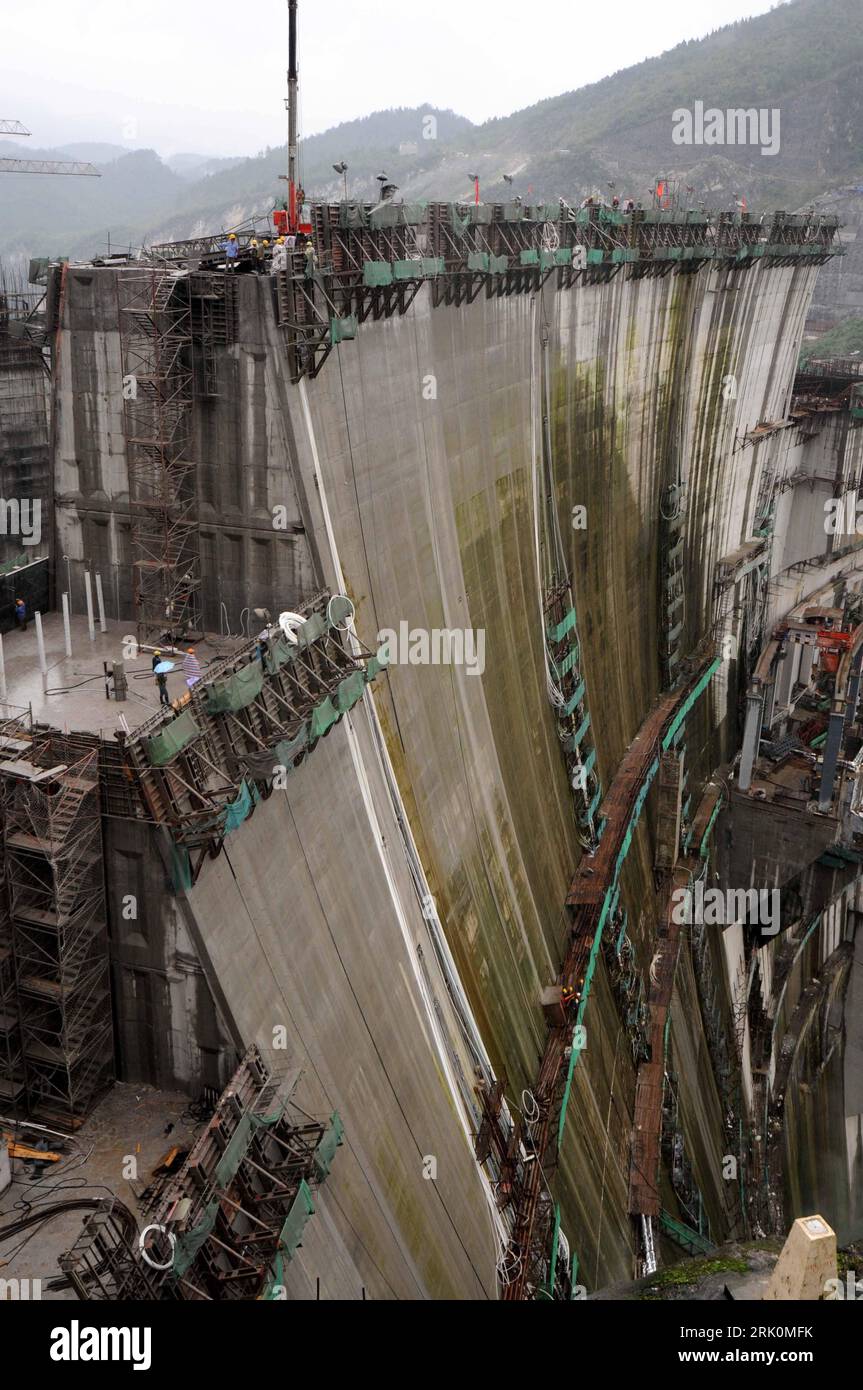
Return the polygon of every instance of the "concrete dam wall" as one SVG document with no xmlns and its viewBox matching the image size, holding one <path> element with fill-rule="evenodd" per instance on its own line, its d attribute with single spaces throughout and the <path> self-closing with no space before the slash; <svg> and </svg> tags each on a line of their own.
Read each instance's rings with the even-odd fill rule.
<svg viewBox="0 0 863 1390">
<path fill-rule="evenodd" d="M 275 1030 L 285 1029 L 287 1060 L 303 1072 L 298 1095 L 311 1114 L 338 1108 L 347 1138 L 289 1279 L 291 1296 L 312 1297 L 318 1276 L 330 1297 L 493 1297 L 503 1229 L 470 1145 L 478 1114 L 472 1093 L 480 1051 L 506 1083 L 507 1104 L 525 1111 L 547 1031 L 539 996 L 556 979 L 567 936 L 566 893 L 589 839 L 546 686 L 546 603 L 550 568 L 570 576 L 597 785 L 606 788 L 656 700 L 699 646 L 724 637 L 721 668 L 682 727 L 685 820 L 691 821 L 711 773 L 738 750 L 739 654 L 760 642 L 767 612 L 759 579 L 732 559 L 757 540 L 767 556 L 758 575 L 782 575 L 818 537 L 815 522 L 782 515 L 765 538 L 760 509 L 773 476 L 819 471 L 810 445 L 783 429 L 815 266 L 756 265 L 562 286 L 552 277 L 531 291 L 441 305 L 424 286 L 404 313 L 364 322 L 311 379 L 293 380 L 269 277 L 236 277 L 233 333 L 214 359 L 221 390 L 194 403 L 205 627 L 238 631 L 244 609 L 285 610 L 321 585 L 352 597 L 359 639 L 371 650 L 391 631 L 390 665 L 373 689 L 237 832 L 180 899 L 214 1003 L 191 1003 L 205 1045 L 223 1035 L 273 1051 Z M 132 618 L 121 344 L 113 270 L 69 270 L 56 381 L 57 553 L 69 556 L 74 607 L 82 609 L 81 573 L 89 565 L 111 572 L 117 618 Z M 588 1289 L 631 1276 L 637 1245 L 628 1196 L 638 1057 L 617 984 L 600 954 L 585 1019 L 587 1042 L 574 1079 L 556 1186 L 562 1225 Z M 668 1064 L 675 1077 L 675 1121 L 703 1228 L 717 1242 L 741 1231 L 740 1193 L 723 1178 L 727 1106 L 709 1028 L 704 956 L 685 940 L 671 1007 Z M 635 958 L 646 976 L 661 912 L 654 879 L 658 819 L 651 796 L 622 871 L 620 900 Z M 463 662 L 410 660 L 410 633 L 470 632 Z M 719 1015 L 731 1009 L 732 951 L 711 943 Z M 681 1188 L 662 1177 L 662 1207 L 682 1219 Z M 469 1024 L 448 972 L 451 964 L 466 998 Z M 431 939 L 439 921 L 452 962 Z"/>
</svg>

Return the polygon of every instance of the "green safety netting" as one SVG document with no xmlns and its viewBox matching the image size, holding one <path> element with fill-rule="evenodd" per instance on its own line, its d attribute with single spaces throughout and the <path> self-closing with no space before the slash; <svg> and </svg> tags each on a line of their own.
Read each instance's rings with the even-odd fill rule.
<svg viewBox="0 0 863 1390">
<path fill-rule="evenodd" d="M 258 661 L 253 661 L 226 679 L 214 682 L 206 691 L 206 707 L 209 713 L 217 713 L 242 710 L 252 703 L 262 690 L 264 673 L 262 664 Z"/>
<path fill-rule="evenodd" d="M 587 262 L 589 265 L 602 264 L 605 252 L 600 248 L 588 249 L 587 256 Z"/>
<path fill-rule="evenodd" d="M 445 264 L 443 258 L 435 257 L 422 257 L 414 259 L 394 261 L 393 272 L 395 280 L 407 280 L 432 278 L 445 272 Z"/>
<path fill-rule="evenodd" d="M 363 263 L 363 284 L 367 287 L 385 287 L 391 285 L 393 281 L 393 271 L 390 263 L 382 261 L 368 261 Z"/>
<path fill-rule="evenodd" d="M 283 634 L 274 642 L 270 646 L 264 655 L 264 663 L 268 674 L 274 675 L 282 666 L 292 659 L 294 647 Z"/>
<path fill-rule="evenodd" d="M 572 247 L 557 247 L 554 252 L 554 264 L 566 266 L 572 264 Z"/>
<path fill-rule="evenodd" d="M 183 846 L 178 845 L 172 841 L 171 850 L 171 877 L 174 893 L 191 890 L 192 883 L 191 862 L 188 850 Z"/>
<path fill-rule="evenodd" d="M 558 643 L 570 632 L 576 627 L 576 612 L 573 606 L 567 612 L 561 622 L 553 626 L 549 626 L 547 632 L 549 639 L 552 643 Z"/>
<path fill-rule="evenodd" d="M 223 830 L 224 834 L 232 833 L 248 816 L 259 797 L 256 789 L 250 789 L 248 784 L 244 781 L 239 794 L 237 798 L 226 806 L 224 815 Z"/>
<path fill-rule="evenodd" d="M 242 1116 L 215 1168 L 216 1179 L 220 1187 L 224 1188 L 232 1181 L 249 1146 L 252 1130 L 252 1114 L 246 1111 Z"/>
<path fill-rule="evenodd" d="M 146 754 L 151 765 L 160 767 L 169 763 L 191 742 L 201 734 L 201 730 L 190 711 L 185 710 L 158 734 L 148 739 L 145 745 Z"/>
<path fill-rule="evenodd" d="M 306 620 L 297 630 L 297 645 L 301 648 L 306 648 L 323 635 L 328 629 L 328 623 L 325 615 L 317 612 L 310 615 Z"/>
<path fill-rule="evenodd" d="M 468 254 L 467 268 L 472 271 L 487 272 L 489 268 L 489 253 L 485 252 L 472 252 Z"/>
<path fill-rule="evenodd" d="M 333 626 L 337 626 L 346 622 L 352 618 L 354 613 L 354 606 L 351 600 L 345 595 L 336 593 L 330 598 L 327 608 L 327 615 L 329 623 Z"/>
<path fill-rule="evenodd" d="M 363 697 L 365 689 L 365 674 L 364 670 L 358 670 L 343 679 L 339 684 L 335 693 L 334 702 L 340 713 L 346 712 Z"/>
<path fill-rule="evenodd" d="M 373 229 L 403 225 L 420 225 L 426 220 L 427 210 L 427 204 L 422 201 L 410 203 L 385 203 L 373 209 L 369 216 L 369 224 Z"/>
<path fill-rule="evenodd" d="M 243 755 L 250 776 L 254 779 L 261 780 L 272 777 L 275 773 L 276 768 L 283 767 L 289 770 L 293 765 L 294 759 L 307 747 L 309 734 L 307 723 L 303 724 L 298 734 L 289 740 L 280 740 L 273 748 L 263 752 Z"/>
<path fill-rule="evenodd" d="M 199 1251 L 208 1238 L 214 1227 L 220 1204 L 217 1199 L 206 1206 L 204 1216 L 198 1225 L 189 1231 L 177 1236 L 173 1254 L 173 1272 L 178 1278 L 182 1278 L 191 1266 Z"/>
<path fill-rule="evenodd" d="M 324 735 L 340 717 L 340 713 L 335 707 L 330 697 L 326 697 L 313 711 L 310 722 L 310 739 L 315 740 Z"/>
<path fill-rule="evenodd" d="M 300 1181 L 298 1190 L 279 1236 L 278 1245 L 286 1259 L 290 1260 L 300 1245 L 303 1232 L 309 1218 L 315 1210 L 311 1191 L 304 1179 Z"/>
<path fill-rule="evenodd" d="M 470 218 L 468 212 L 460 213 L 456 204 L 450 204 L 450 211 L 451 227 L 454 234 L 459 237 L 463 237 L 470 222 Z"/>
<path fill-rule="evenodd" d="M 314 1162 L 319 1181 L 323 1181 L 328 1176 L 336 1150 L 342 1143 L 344 1132 L 344 1127 L 338 1112 L 333 1112 L 330 1118 L 330 1125 L 316 1148 L 314 1155 Z"/>
<path fill-rule="evenodd" d="M 539 264 L 539 252 L 535 249 L 527 248 L 529 249 L 522 249 L 520 253 L 520 264 L 523 266 L 535 266 Z"/>
<path fill-rule="evenodd" d="M 383 670 L 387 668 L 390 660 L 387 646 L 384 644 L 378 650 L 376 655 L 369 659 L 366 665 L 365 676 L 367 681 L 371 681 Z"/>
<path fill-rule="evenodd" d="M 335 345 L 343 341 L 355 339 L 358 327 L 357 315 L 348 315 L 341 317 L 332 317 L 330 321 L 330 333 L 331 343 Z"/>
<path fill-rule="evenodd" d="M 368 226 L 368 213 L 362 204 L 341 202 L 339 209 L 339 224 L 341 228 L 350 228 L 359 229 Z"/>
<path fill-rule="evenodd" d="M 550 269 L 555 264 L 554 251 L 542 249 L 540 253 L 539 263 L 542 270 Z"/>
<path fill-rule="evenodd" d="M 490 273 L 502 273 L 508 270 L 509 262 L 509 258 L 505 255 L 489 255 L 489 269 Z"/>
</svg>

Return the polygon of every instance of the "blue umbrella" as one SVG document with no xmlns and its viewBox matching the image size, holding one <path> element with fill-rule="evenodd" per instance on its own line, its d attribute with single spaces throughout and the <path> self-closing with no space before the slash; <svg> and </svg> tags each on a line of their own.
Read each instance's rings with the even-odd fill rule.
<svg viewBox="0 0 863 1390">
<path fill-rule="evenodd" d="M 175 663 L 168 661 L 161 661 L 154 669 L 154 674 L 165 674 L 175 668 Z"/>
</svg>

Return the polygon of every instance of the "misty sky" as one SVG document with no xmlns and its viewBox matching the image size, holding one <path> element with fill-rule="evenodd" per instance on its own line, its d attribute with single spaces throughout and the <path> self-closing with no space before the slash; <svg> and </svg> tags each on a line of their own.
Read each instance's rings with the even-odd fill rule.
<svg viewBox="0 0 863 1390">
<path fill-rule="evenodd" d="M 284 141 L 287 40 L 287 0 L 185 0 L 41 0 L 37 7 L 3 4 L 0 62 L 0 116 L 20 119 L 33 133 L 32 145 L 54 145 L 71 140 L 100 140 L 130 148 L 153 147 L 163 155 L 191 151 L 215 155 L 249 154 Z M 729 22 L 773 9 L 771 0 L 620 0 L 612 4 L 586 4 L 577 0 L 438 0 L 419 6 L 400 0 L 299 0 L 302 129 L 307 135 L 380 108 L 431 103 L 480 121 L 590 83 Z"/>
</svg>

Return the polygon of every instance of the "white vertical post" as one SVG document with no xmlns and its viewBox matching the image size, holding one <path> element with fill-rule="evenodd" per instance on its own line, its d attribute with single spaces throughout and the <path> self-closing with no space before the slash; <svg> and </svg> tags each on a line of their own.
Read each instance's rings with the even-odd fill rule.
<svg viewBox="0 0 863 1390">
<path fill-rule="evenodd" d="M 0 634 L 0 700 L 6 701 L 6 687 L 5 664 L 3 650 L 3 641 L 2 634 Z"/>
<path fill-rule="evenodd" d="M 35 617 L 38 651 L 40 667 L 42 675 L 42 683 L 43 691 L 47 690 L 47 665 L 43 634 L 41 613 L 37 611 Z"/>
<path fill-rule="evenodd" d="M 68 592 L 63 592 L 62 597 L 63 621 L 64 625 L 65 651 L 67 657 L 72 657 L 70 617 L 70 602 Z"/>
<path fill-rule="evenodd" d="M 89 637 L 90 641 L 95 641 L 95 634 L 93 602 L 91 579 L 89 571 L 85 571 L 84 577 L 85 581 L 85 589 Z"/>
<path fill-rule="evenodd" d="M 99 617 L 100 632 L 104 634 L 107 630 L 101 575 L 97 572 L 95 575 L 95 580 Z"/>
</svg>

